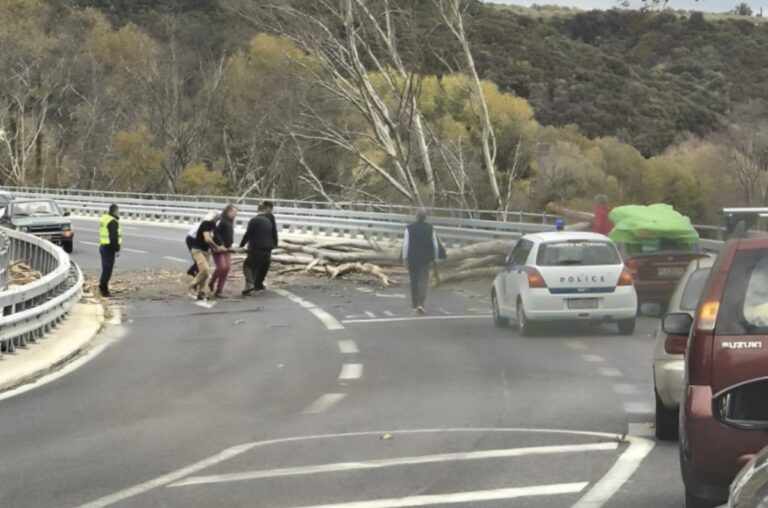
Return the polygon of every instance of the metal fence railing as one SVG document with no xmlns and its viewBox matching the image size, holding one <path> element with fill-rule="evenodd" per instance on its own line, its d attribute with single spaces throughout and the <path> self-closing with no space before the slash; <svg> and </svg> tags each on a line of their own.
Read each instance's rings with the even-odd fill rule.
<svg viewBox="0 0 768 508">
<path fill-rule="evenodd" d="M 9 273 L 10 255 L 10 243 L 6 234 L 0 231 L 0 291 L 5 291 L 8 286 Z"/>
<path fill-rule="evenodd" d="M 5 229 L 3 230 L 8 242 L 8 260 L 22 260 L 32 268 L 42 274 L 41 278 L 30 283 L 19 286 L 10 286 L 4 291 L 0 292 L 0 307 L 2 311 L 0 318 L 0 355 L 4 352 L 12 352 L 40 338 L 58 324 L 79 300 L 82 294 L 83 284 L 83 275 L 79 268 L 62 249 L 47 241 L 28 234 Z"/>
</svg>

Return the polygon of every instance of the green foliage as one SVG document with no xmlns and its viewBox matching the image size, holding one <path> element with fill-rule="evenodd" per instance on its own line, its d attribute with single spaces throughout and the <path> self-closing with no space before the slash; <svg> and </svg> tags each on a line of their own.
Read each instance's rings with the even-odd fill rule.
<svg viewBox="0 0 768 508">
<path fill-rule="evenodd" d="M 113 183 L 110 187 L 114 190 L 139 192 L 155 189 L 162 178 L 165 156 L 162 151 L 152 147 L 156 137 L 145 126 L 141 126 L 133 131 L 120 131 L 115 134 L 112 147 L 112 156 L 106 165 L 106 171 Z"/>
<path fill-rule="evenodd" d="M 179 192 L 191 195 L 215 195 L 223 193 L 226 189 L 226 177 L 220 173 L 210 170 L 206 166 L 199 164 L 194 164 L 184 169 L 179 180 Z"/>
</svg>

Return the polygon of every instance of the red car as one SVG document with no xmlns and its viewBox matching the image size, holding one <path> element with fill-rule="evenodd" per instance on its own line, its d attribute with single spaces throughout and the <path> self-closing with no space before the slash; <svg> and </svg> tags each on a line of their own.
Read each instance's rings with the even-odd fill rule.
<svg viewBox="0 0 768 508">
<path fill-rule="evenodd" d="M 706 253 L 696 251 L 686 246 L 678 245 L 673 242 L 666 242 L 654 249 L 645 252 L 640 246 L 622 244 L 619 248 L 627 268 L 633 276 L 638 298 L 640 304 L 650 303 L 657 304 L 662 308 L 666 308 L 670 298 L 691 261 L 701 258 L 708 257 Z"/>
<path fill-rule="evenodd" d="M 687 313 L 666 315 L 663 326 L 667 334 L 688 336 L 684 390 L 680 413 L 680 455 L 682 474 L 685 485 L 687 508 L 719 507 L 728 497 L 728 487 L 739 471 L 752 457 L 768 444 L 768 239 L 734 239 L 727 242 L 713 267 L 694 318 Z"/>
</svg>

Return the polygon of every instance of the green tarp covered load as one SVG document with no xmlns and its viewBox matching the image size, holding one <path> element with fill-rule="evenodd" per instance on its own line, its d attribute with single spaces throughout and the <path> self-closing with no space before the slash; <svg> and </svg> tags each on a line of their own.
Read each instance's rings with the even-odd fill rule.
<svg viewBox="0 0 768 508">
<path fill-rule="evenodd" d="M 609 217 L 614 227 L 609 237 L 617 243 L 644 245 L 655 245 L 665 241 L 688 245 L 694 245 L 699 239 L 698 233 L 693 227 L 689 218 L 674 210 L 672 206 L 665 204 L 654 204 L 649 206 L 631 205 L 616 207 L 610 212 Z"/>
</svg>

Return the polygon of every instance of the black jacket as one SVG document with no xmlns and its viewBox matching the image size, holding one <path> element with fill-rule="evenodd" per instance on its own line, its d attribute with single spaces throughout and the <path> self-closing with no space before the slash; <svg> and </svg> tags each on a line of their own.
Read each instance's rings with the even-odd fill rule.
<svg viewBox="0 0 768 508">
<path fill-rule="evenodd" d="M 116 253 L 120 251 L 119 232 L 119 220 L 117 217 L 107 225 L 107 229 L 109 234 L 110 243 L 108 247 L 112 252 Z"/>
<path fill-rule="evenodd" d="M 227 217 L 222 217 L 217 224 L 214 234 L 214 239 L 217 244 L 228 248 L 232 246 L 234 242 L 234 222 Z"/>
<path fill-rule="evenodd" d="M 246 232 L 240 244 L 241 247 L 248 245 L 248 251 L 265 250 L 271 250 L 275 248 L 274 236 L 273 235 L 274 231 L 273 226 L 267 215 L 257 215 L 249 221 Z"/>
<path fill-rule="evenodd" d="M 404 246 L 405 251 L 404 253 L 410 263 L 414 265 L 419 265 L 428 264 L 435 260 L 437 254 L 435 246 L 436 242 L 433 226 L 426 222 L 417 221 L 407 226 L 407 245 Z"/>
<path fill-rule="evenodd" d="M 278 236 L 278 229 L 276 223 L 275 216 L 271 213 L 267 214 L 267 216 L 269 219 L 272 226 L 272 233 L 274 248 L 277 248 L 279 239 Z"/>
</svg>

